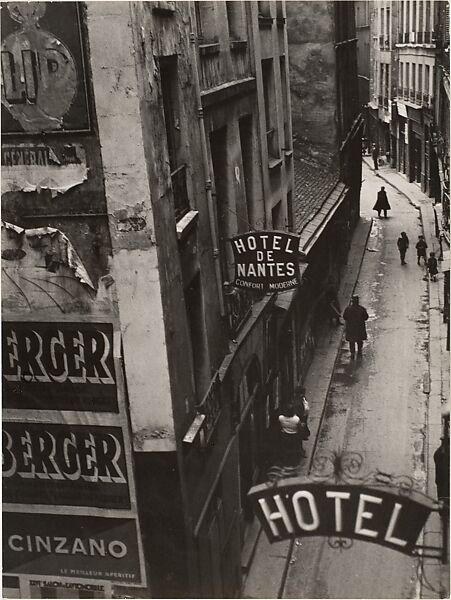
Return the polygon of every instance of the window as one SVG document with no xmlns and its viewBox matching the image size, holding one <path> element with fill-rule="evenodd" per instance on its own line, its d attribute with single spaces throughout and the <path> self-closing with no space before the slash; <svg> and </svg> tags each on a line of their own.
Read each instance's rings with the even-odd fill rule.
<svg viewBox="0 0 451 600">
<path fill-rule="evenodd" d="M 424 87 L 424 91 L 427 96 L 429 96 L 430 92 L 430 67 L 431 66 L 427 65 L 425 67 L 425 76 Z"/>
<path fill-rule="evenodd" d="M 423 0 L 419 0 L 418 5 L 419 18 L 418 19 L 419 22 L 418 27 L 418 31 L 422 33 L 423 33 L 424 29 L 424 23 L 423 14 L 424 10 L 423 5 Z"/>
<path fill-rule="evenodd" d="M 207 343 L 205 333 L 203 298 L 201 288 L 200 275 L 198 272 L 184 292 L 185 302 L 192 354 L 195 386 L 198 402 L 209 385 L 209 370 L 207 348 Z"/>
<path fill-rule="evenodd" d="M 243 2 L 240 0 L 235 0 L 233 1 L 227 1 L 226 4 L 227 15 L 229 34 L 230 39 L 235 40 L 243 40 L 247 39 L 246 26 L 246 19 Z"/>
<path fill-rule="evenodd" d="M 214 195 L 215 199 L 220 249 L 220 254 L 222 274 L 224 281 L 230 281 L 233 275 L 231 268 L 232 257 L 229 254 L 229 262 L 227 259 L 227 253 L 230 249 L 226 239 L 237 232 L 229 229 L 229 222 L 235 211 L 230 212 L 228 205 L 232 195 L 229 190 L 229 182 L 227 174 L 227 128 L 223 127 L 210 133 L 210 143 L 212 167 L 214 183 Z"/>
<path fill-rule="evenodd" d="M 270 8 L 270 2 L 268 1 L 259 1 L 257 2 L 258 8 L 258 15 L 260 16 L 267 17 L 271 17 Z"/>
<path fill-rule="evenodd" d="M 247 210 L 247 220 L 253 227 L 255 224 L 255 213 L 253 185 L 254 169 L 253 159 L 254 157 L 254 150 L 253 145 L 254 141 L 252 115 L 248 115 L 239 119 L 239 130 L 240 140 L 244 182 Z"/>
<path fill-rule="evenodd" d="M 426 0 L 425 5 L 426 5 L 425 16 L 425 32 L 430 32 L 431 30 L 431 2 L 430 0 Z"/>
<path fill-rule="evenodd" d="M 416 87 L 416 64 L 412 62 L 411 69 L 411 91 L 410 95 L 411 99 L 415 99 L 414 98 Z"/>
<path fill-rule="evenodd" d="M 418 79 L 417 96 L 417 100 L 421 101 L 421 97 L 423 89 L 423 65 L 418 65 Z"/>
<path fill-rule="evenodd" d="M 400 28 L 401 36 L 400 40 L 402 43 L 402 34 L 405 30 L 404 13 L 405 8 L 404 4 L 404 0 L 401 0 L 400 5 Z"/>
<path fill-rule="evenodd" d="M 200 0 L 195 2 L 194 1 L 196 19 L 197 33 L 200 42 L 207 43 L 214 43 L 218 41 L 217 32 L 218 29 L 216 23 L 216 1 L 208 1 Z"/>
<path fill-rule="evenodd" d="M 289 112 L 288 108 L 287 87 L 286 73 L 285 56 L 280 56 L 280 67 L 281 87 L 282 95 L 283 111 L 284 133 L 283 147 L 287 148 L 291 147 L 291 143 L 288 126 L 289 124 Z"/>
<path fill-rule="evenodd" d="M 177 221 L 190 210 L 189 200 L 186 182 L 186 165 L 180 156 L 180 152 L 182 147 L 181 134 L 179 92 L 178 91 L 177 55 L 166 57 L 160 57 L 159 62 L 162 101 L 168 154 L 174 203 L 175 216 Z"/>
<path fill-rule="evenodd" d="M 386 46 L 390 46 L 390 10 L 388 7 L 386 10 Z"/>
<path fill-rule="evenodd" d="M 265 59 L 261 61 L 262 67 L 262 74 L 264 93 L 265 117 L 268 152 L 269 156 L 275 158 L 279 158 L 278 138 L 278 133 L 276 127 L 276 104 L 274 79 L 273 60 L 271 59 Z"/>
<path fill-rule="evenodd" d="M 273 207 L 272 212 L 272 228 L 275 230 L 283 230 L 285 229 L 285 225 L 283 221 L 282 201 L 280 201 Z"/>
<path fill-rule="evenodd" d="M 385 34 L 385 9 L 383 8 L 381 8 L 380 21 L 380 33 L 383 38 Z"/>
<path fill-rule="evenodd" d="M 416 0 L 412 0 L 412 26 L 411 31 L 417 31 L 417 4 Z"/>
</svg>

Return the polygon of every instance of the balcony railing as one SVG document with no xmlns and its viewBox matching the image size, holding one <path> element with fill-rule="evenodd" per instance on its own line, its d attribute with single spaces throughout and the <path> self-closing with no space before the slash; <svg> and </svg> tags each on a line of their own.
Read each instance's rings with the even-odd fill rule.
<svg viewBox="0 0 451 600">
<path fill-rule="evenodd" d="M 422 102 L 422 93 L 418 91 L 416 93 L 416 103 L 417 103 L 421 104 Z"/>
<path fill-rule="evenodd" d="M 404 88 L 403 91 L 403 98 L 405 99 L 409 99 L 409 92 L 408 88 Z"/>
<path fill-rule="evenodd" d="M 425 44 L 429 44 L 433 43 L 433 32 L 424 32 L 424 42 Z"/>
<path fill-rule="evenodd" d="M 416 43 L 421 44 L 425 43 L 424 42 L 424 32 L 417 32 L 416 35 Z"/>
<path fill-rule="evenodd" d="M 430 99 L 429 94 L 425 93 L 423 93 L 422 97 L 422 101 L 424 105 L 428 106 L 430 102 Z"/>
<path fill-rule="evenodd" d="M 404 34 L 404 42 L 405 44 L 409 43 L 409 34 L 410 33 L 406 32 Z"/>
<path fill-rule="evenodd" d="M 384 109 L 388 111 L 389 105 L 389 101 L 387 97 L 384 97 L 383 102 Z"/>
<path fill-rule="evenodd" d="M 240 288 L 236 288 L 229 284 L 226 284 L 224 294 L 226 306 L 226 313 L 229 335 L 231 339 L 236 339 L 237 335 L 251 313 L 252 307 L 252 298 L 249 292 Z"/>
<path fill-rule="evenodd" d="M 382 95 L 379 95 L 378 98 L 378 105 L 381 106 L 383 105 L 383 99 Z"/>
<path fill-rule="evenodd" d="M 401 44 L 403 43 L 404 35 L 403 33 L 398 33 L 398 43 Z"/>
<path fill-rule="evenodd" d="M 415 102 L 415 92 L 414 90 L 410 90 L 409 98 L 411 102 Z"/>
<path fill-rule="evenodd" d="M 385 36 L 381 35 L 379 37 L 379 47 L 382 48 L 384 47 L 384 37 Z"/>
<path fill-rule="evenodd" d="M 186 178 L 186 165 L 184 164 L 171 172 L 171 179 L 174 201 L 174 205 L 176 221 L 178 221 L 190 210 L 189 199 L 187 191 Z"/>
</svg>

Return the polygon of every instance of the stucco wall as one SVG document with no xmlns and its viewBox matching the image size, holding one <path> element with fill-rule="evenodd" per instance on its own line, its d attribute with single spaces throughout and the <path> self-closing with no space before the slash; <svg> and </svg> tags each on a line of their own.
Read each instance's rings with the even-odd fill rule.
<svg viewBox="0 0 451 600">
<path fill-rule="evenodd" d="M 163 313 L 150 193 L 144 154 L 130 14 L 130 4 L 126 2 L 87 2 L 87 18 L 94 91 L 104 172 L 105 189 L 112 245 L 111 273 L 116 282 L 123 340 L 124 362 L 129 398 L 135 449 L 158 450 L 171 450 L 175 448 L 169 378 L 163 320 Z"/>
<path fill-rule="evenodd" d="M 316 156 L 320 154 L 327 156 L 333 156 L 337 149 L 336 116 L 336 85 L 334 35 L 334 3 L 329 1 L 320 2 L 314 1 L 291 1 L 286 3 L 288 35 L 293 136 L 296 144 L 301 144 L 306 155 Z"/>
</svg>

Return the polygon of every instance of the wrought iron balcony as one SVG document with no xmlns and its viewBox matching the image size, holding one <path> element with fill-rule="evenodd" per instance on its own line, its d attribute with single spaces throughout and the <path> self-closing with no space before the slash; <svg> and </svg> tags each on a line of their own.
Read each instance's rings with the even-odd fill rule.
<svg viewBox="0 0 451 600">
<path fill-rule="evenodd" d="M 411 102 L 415 102 L 415 91 L 411 89 L 410 91 L 409 98 Z"/>
<path fill-rule="evenodd" d="M 243 289 L 233 287 L 230 283 L 224 283 L 224 294 L 226 306 L 226 313 L 227 323 L 230 339 L 236 339 L 239 332 L 251 313 L 252 305 L 252 298 L 250 293 Z"/>
<path fill-rule="evenodd" d="M 422 98 L 423 104 L 427 106 L 428 104 L 429 106 L 430 99 L 429 94 L 425 93 L 423 93 Z"/>
<path fill-rule="evenodd" d="M 422 93 L 418 91 L 416 93 L 416 103 L 417 103 L 421 104 L 422 102 Z"/>
<path fill-rule="evenodd" d="M 171 178 L 174 201 L 174 205 L 176 221 L 179 221 L 190 209 L 189 200 L 186 183 L 186 165 L 184 164 L 171 172 Z"/>
</svg>

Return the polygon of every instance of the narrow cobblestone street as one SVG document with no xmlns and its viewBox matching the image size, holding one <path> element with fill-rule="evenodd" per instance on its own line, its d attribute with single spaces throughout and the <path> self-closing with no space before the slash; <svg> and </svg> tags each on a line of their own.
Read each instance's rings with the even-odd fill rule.
<svg viewBox="0 0 451 600">
<path fill-rule="evenodd" d="M 428 307 L 428 283 L 424 280 L 425 270 L 417 265 L 415 246 L 418 235 L 422 232 L 420 212 L 405 196 L 376 176 L 373 171 L 364 167 L 361 212 L 363 220 L 375 215 L 372 209 L 380 186 L 385 184 L 391 206 L 388 218 L 374 219 L 355 290 L 370 316 L 367 327 L 368 341 L 364 347 L 362 359 L 351 360 L 347 343 L 343 337 L 324 405 L 316 443 L 310 450 L 351 451 L 360 453 L 364 460 L 363 474 L 378 469 L 388 473 L 413 476 L 426 490 L 425 441 L 425 428 L 427 421 L 427 397 L 424 387 L 428 377 L 428 350 L 429 332 Z M 330 548 L 327 538 L 305 538 L 296 541 L 286 555 L 288 565 L 285 574 L 280 573 L 279 597 L 296 598 L 411 598 L 420 596 L 416 560 L 385 548 L 354 540 L 351 548 L 344 550 Z M 401 231 L 406 231 L 410 241 L 406 265 L 401 265 L 396 242 Z M 274 556 L 284 554 L 286 543 L 274 544 L 270 552 Z M 252 595 L 253 576 L 251 572 L 246 597 L 264 597 Z M 255 558 L 262 561 L 262 555 L 257 553 Z M 261 574 L 265 569 L 255 566 Z M 276 546 L 283 552 L 277 553 Z"/>
</svg>

